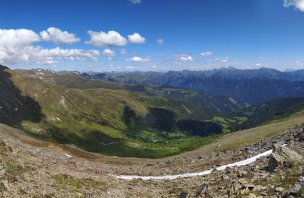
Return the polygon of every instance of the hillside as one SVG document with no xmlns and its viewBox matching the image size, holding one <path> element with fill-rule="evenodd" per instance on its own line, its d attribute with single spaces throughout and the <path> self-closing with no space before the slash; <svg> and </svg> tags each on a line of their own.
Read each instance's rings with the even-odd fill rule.
<svg viewBox="0 0 304 198">
<path fill-rule="evenodd" d="M 208 175 L 179 178 L 172 180 L 123 180 L 115 177 L 119 175 L 142 175 L 159 176 L 198 172 L 248 158 L 270 149 L 273 143 L 281 142 L 287 143 L 289 147 L 304 156 L 303 142 L 300 136 L 303 132 L 303 124 L 286 131 L 287 124 L 278 123 L 267 126 L 270 130 L 264 130 L 266 126 L 255 129 L 251 135 L 250 131 L 242 131 L 232 134 L 223 136 L 218 142 L 203 147 L 198 150 L 173 157 L 157 160 L 109 157 L 85 152 L 74 147 L 46 142 L 30 137 L 25 132 L 0 124 L 0 192 L 1 196 L 28 197 L 106 197 L 110 195 L 116 197 L 154 197 L 160 195 L 167 197 L 177 197 L 186 196 L 190 197 L 211 196 L 225 196 L 229 195 L 234 197 L 258 196 L 262 195 L 266 197 L 292 195 L 300 198 L 303 194 L 302 169 L 304 164 L 300 163 L 289 167 L 285 166 L 279 167 L 273 172 L 267 171 L 269 157 L 265 156 L 257 161 L 246 166 L 231 168 L 221 171 L 214 171 Z M 285 123 L 293 125 L 303 121 L 303 114 L 299 114 Z M 296 191 L 294 186 L 301 184 Z M 248 143 L 241 144 L 244 140 Z M 231 139 L 237 140 L 231 143 Z"/>
<path fill-rule="evenodd" d="M 48 70 L 19 70 L 13 71 L 2 66 L 2 84 L 3 96 L 0 101 L 3 105 L 1 115 L 2 122 L 24 130 L 32 135 L 49 141 L 53 141 L 65 144 L 73 144 L 89 151 L 97 152 L 109 155 L 147 157 L 162 157 L 188 151 L 213 141 L 225 133 L 245 128 L 250 128 L 286 117 L 303 109 L 302 98 L 281 98 L 256 106 L 252 106 L 240 103 L 232 98 L 202 94 L 189 90 L 165 86 L 147 85 L 136 85 L 84 78 L 73 72 L 56 73 Z"/>
<path fill-rule="evenodd" d="M 300 97 L 289 97 L 287 98 L 278 98 L 268 102 L 262 104 L 255 107 L 251 114 L 251 115 L 248 116 L 246 121 L 239 126 L 242 128 L 250 128 L 277 120 L 279 120 L 294 114 L 303 110 L 304 110 L 304 98 Z"/>
<path fill-rule="evenodd" d="M 241 103 L 237 101 L 232 98 L 221 96 L 217 96 L 209 95 L 192 91 L 188 89 L 185 89 L 167 86 L 160 86 L 152 84 L 151 85 L 141 84 L 133 84 L 114 82 L 106 80 L 95 79 L 91 79 L 91 76 L 88 74 L 81 74 L 78 72 L 55 72 L 39 69 L 34 70 L 23 70 L 23 72 L 30 76 L 37 78 L 41 78 L 45 81 L 68 88 L 87 89 L 95 89 L 102 88 L 116 90 L 124 90 L 141 93 L 145 95 L 152 96 L 156 96 L 175 99 L 181 100 L 202 105 L 207 106 L 215 110 L 220 114 L 229 116 L 236 112 L 240 111 L 248 105 Z M 100 74 L 100 75 L 96 74 L 96 76 L 101 78 L 105 76 Z"/>
<path fill-rule="evenodd" d="M 301 163 L 291 167 L 281 167 L 270 173 L 267 169 L 269 159 L 263 156 L 255 164 L 218 171 L 211 171 L 208 175 L 194 176 L 199 172 L 244 160 L 268 151 L 275 142 L 287 143 L 289 147 L 303 155 L 303 143 L 299 138 L 303 130 L 304 115 L 303 110 L 303 98 L 281 98 L 256 106 L 241 105 L 232 99 L 228 99 L 237 109 L 230 111 L 238 114 L 222 114 L 205 99 L 212 98 L 192 91 L 168 87 L 148 86 L 138 86 L 104 81 L 84 79 L 77 75 L 65 74 L 58 74 L 48 71 L 13 71 L 2 66 L 1 75 L 1 122 L 17 128 L 0 125 L 0 193 L 4 196 L 13 195 L 17 197 L 83 197 L 96 196 L 133 197 L 152 196 L 177 197 L 186 196 L 191 197 L 223 195 L 242 196 L 262 195 L 267 196 L 284 195 L 293 192 L 293 187 L 301 176 Z M 247 124 L 261 126 L 231 133 L 221 133 L 223 126 Z M 174 180 L 122 180 L 130 175 L 148 177 L 173 176 Z M 173 175 L 195 175 L 188 178 L 178 178 Z M 301 188 L 294 194 L 300 197 L 303 193 Z M 161 159 L 142 159 L 142 157 L 156 158 L 165 157 Z M 122 158 L 116 156 L 141 158 Z M 296 129 L 288 129 L 297 125 Z M 217 134 L 209 133 L 214 130 Z M 284 175 L 284 179 L 277 175 Z"/>
<path fill-rule="evenodd" d="M 1 90 L 4 95 L 0 99 L 3 106 L 1 113 L 2 122 L 24 130 L 36 137 L 65 144 L 73 144 L 89 151 L 98 152 L 109 155 L 148 157 L 162 157 L 175 154 L 196 148 L 215 139 L 215 137 L 204 137 L 222 132 L 222 126 L 212 121 L 214 116 L 220 116 L 219 112 L 212 107 L 201 104 L 195 104 L 188 101 L 150 95 L 140 92 L 134 92 L 123 89 L 120 87 L 129 87 L 129 85 L 99 81 L 86 80 L 81 78 L 73 79 L 74 76 L 56 75 L 52 72 L 38 71 L 13 71 L 2 66 Z M 84 87 L 75 88 L 75 83 Z"/>
</svg>

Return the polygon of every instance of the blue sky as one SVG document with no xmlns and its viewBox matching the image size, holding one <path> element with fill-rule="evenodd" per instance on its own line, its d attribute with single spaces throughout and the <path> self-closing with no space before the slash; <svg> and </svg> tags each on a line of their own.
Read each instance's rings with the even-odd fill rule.
<svg viewBox="0 0 304 198">
<path fill-rule="evenodd" d="M 200 70 L 231 66 L 239 68 L 250 68 L 269 67 L 282 70 L 287 69 L 304 69 L 304 0 L 94 0 L 87 1 L 77 0 L 51 0 L 2 0 L 0 16 L 0 63 L 15 68 L 32 68 L 39 67 L 57 70 L 103 71 L 116 70 L 130 71 L 137 70 L 158 70 L 162 71 L 187 69 Z"/>
</svg>

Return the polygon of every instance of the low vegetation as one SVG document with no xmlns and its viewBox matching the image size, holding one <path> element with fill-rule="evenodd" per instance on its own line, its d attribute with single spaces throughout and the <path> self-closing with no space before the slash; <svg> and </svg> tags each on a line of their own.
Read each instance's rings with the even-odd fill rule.
<svg viewBox="0 0 304 198">
<path fill-rule="evenodd" d="M 239 103 L 231 98 L 226 98 L 206 96 L 187 90 L 164 87 L 133 85 L 97 80 L 91 80 L 82 78 L 77 75 L 67 74 L 58 74 L 47 71 L 14 71 L 2 67 L 0 89 L 11 90 L 5 93 L 8 97 L 0 97 L 0 105 L 2 109 L 0 113 L 0 121 L 21 129 L 38 138 L 63 144 L 75 145 L 88 151 L 109 155 L 128 157 L 140 157 L 155 158 L 164 157 L 188 151 L 213 142 L 223 135 L 241 129 L 260 125 L 266 122 L 271 122 L 275 119 L 285 119 L 296 112 L 301 110 L 303 105 L 303 98 L 295 98 L 291 100 L 283 99 L 265 104 L 257 107 L 250 106 Z M 226 108 L 220 108 L 220 101 L 225 102 Z M 265 117 L 265 110 L 270 117 Z"/>
</svg>

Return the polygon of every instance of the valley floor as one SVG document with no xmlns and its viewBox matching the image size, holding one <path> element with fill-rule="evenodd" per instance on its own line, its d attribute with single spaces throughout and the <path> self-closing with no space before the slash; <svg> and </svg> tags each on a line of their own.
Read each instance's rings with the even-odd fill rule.
<svg viewBox="0 0 304 198">
<path fill-rule="evenodd" d="M 32 138 L 21 131 L 0 124 L 0 192 L 3 197 L 130 197 L 227 197 L 268 196 L 280 197 L 291 188 L 304 173 L 303 163 L 288 169 L 279 169 L 273 173 L 267 172 L 268 158 L 264 157 L 249 165 L 237 168 L 231 168 L 208 175 L 172 180 L 122 180 L 110 175 L 146 175 L 157 176 L 171 174 L 179 174 L 206 170 L 248 158 L 269 150 L 273 143 L 287 143 L 289 147 L 304 156 L 304 142 L 298 141 L 298 134 L 303 132 L 304 125 L 300 125 L 294 128 L 278 134 L 253 143 L 249 143 L 245 146 L 232 147 L 227 142 L 231 136 L 237 136 L 241 134 L 232 134 L 218 140 L 214 151 L 208 151 L 214 146 L 203 147 L 198 150 L 172 157 L 157 160 L 143 159 L 110 157 L 92 154 L 77 149 L 72 146 L 65 146 L 43 142 Z"/>
</svg>

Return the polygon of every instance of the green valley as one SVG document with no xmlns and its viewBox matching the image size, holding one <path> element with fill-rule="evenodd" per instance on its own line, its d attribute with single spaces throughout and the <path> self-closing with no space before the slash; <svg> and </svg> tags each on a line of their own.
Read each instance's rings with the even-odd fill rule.
<svg viewBox="0 0 304 198">
<path fill-rule="evenodd" d="M 63 144 L 75 145 L 88 151 L 109 155 L 129 157 L 159 158 L 181 153 L 211 143 L 223 135 L 244 128 L 249 128 L 289 116 L 303 109 L 303 98 L 285 99 L 279 99 L 257 106 L 240 103 L 233 99 L 220 96 L 211 96 L 184 89 L 163 86 L 149 85 L 135 85 L 83 78 L 77 74 L 70 72 L 57 73 L 45 70 L 11 70 L 1 66 L 1 89 L 3 90 L 1 100 L 1 121 L 5 123 L 23 130 L 35 137 Z"/>
</svg>

